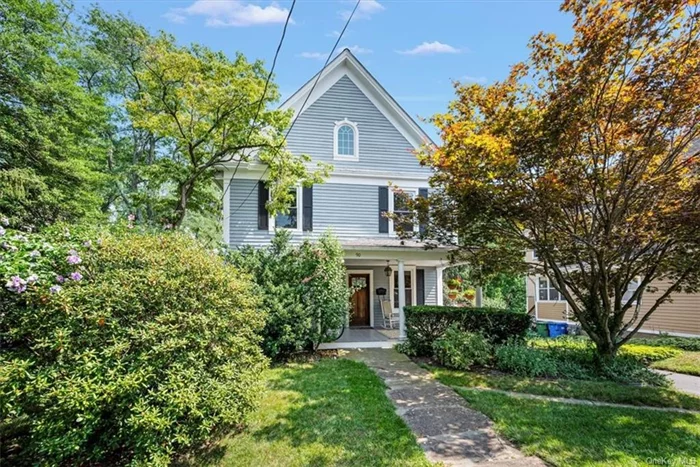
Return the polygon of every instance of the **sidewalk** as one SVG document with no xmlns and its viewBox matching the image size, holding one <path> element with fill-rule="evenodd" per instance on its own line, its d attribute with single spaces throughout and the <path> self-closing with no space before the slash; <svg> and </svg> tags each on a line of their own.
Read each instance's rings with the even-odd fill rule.
<svg viewBox="0 0 700 467">
<path fill-rule="evenodd" d="M 380 376 L 388 387 L 387 395 L 392 401 L 399 415 L 412 430 L 429 460 L 455 466 L 487 465 L 491 467 L 546 467 L 545 463 L 536 457 L 527 457 L 508 442 L 497 435 L 493 429 L 492 423 L 485 415 L 469 408 L 463 398 L 448 387 L 433 379 L 429 372 L 421 368 L 405 356 L 392 349 L 358 349 L 349 351 L 345 357 L 366 363 Z"/>
<path fill-rule="evenodd" d="M 677 390 L 695 395 L 700 396 L 700 377 L 691 375 L 676 373 L 664 370 L 654 370 L 664 375 L 673 382 L 674 386 Z"/>
</svg>

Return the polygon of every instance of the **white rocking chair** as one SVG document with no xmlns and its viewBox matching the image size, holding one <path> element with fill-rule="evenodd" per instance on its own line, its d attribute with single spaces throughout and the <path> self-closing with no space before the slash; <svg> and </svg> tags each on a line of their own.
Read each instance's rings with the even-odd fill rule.
<svg viewBox="0 0 700 467">
<path fill-rule="evenodd" d="M 399 312 L 394 310 L 391 305 L 390 300 L 386 299 L 380 299 L 382 314 L 384 323 L 384 327 L 392 329 L 394 328 L 394 324 L 398 324 L 399 320 Z"/>
</svg>

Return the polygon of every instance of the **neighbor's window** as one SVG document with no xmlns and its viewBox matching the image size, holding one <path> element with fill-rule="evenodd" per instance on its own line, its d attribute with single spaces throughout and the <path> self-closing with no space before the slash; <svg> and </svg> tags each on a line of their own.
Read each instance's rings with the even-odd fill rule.
<svg viewBox="0 0 700 467">
<path fill-rule="evenodd" d="M 560 293 L 546 277 L 539 277 L 538 285 L 539 301 L 560 301 L 564 300 L 564 296 Z"/>
<path fill-rule="evenodd" d="M 298 221 L 299 203 L 298 192 L 296 188 L 289 191 L 291 195 L 292 195 L 294 199 L 290 206 L 287 214 L 278 213 L 275 217 L 275 227 L 280 228 L 298 229 Z"/>
<path fill-rule="evenodd" d="M 359 159 L 358 154 L 358 130 L 356 124 L 346 119 L 335 123 L 334 138 L 334 159 L 356 161 Z"/>
<path fill-rule="evenodd" d="M 415 230 L 415 224 L 412 223 L 413 214 L 408 205 L 409 201 L 417 194 L 411 191 L 393 191 L 393 212 L 396 217 L 393 222 L 394 227 L 393 230 L 397 233 L 400 229 L 406 232 L 410 232 Z"/>
<path fill-rule="evenodd" d="M 412 300 L 412 287 L 411 278 L 412 276 L 411 271 L 404 271 L 405 281 L 405 305 L 413 305 Z M 399 307 L 399 293 L 398 272 L 396 269 L 393 273 L 394 286 L 393 291 L 394 307 L 397 308 Z"/>
<path fill-rule="evenodd" d="M 631 280 L 629 284 L 627 289 L 623 295 L 622 300 L 622 304 L 623 306 L 631 299 L 633 294 L 638 290 L 640 282 L 638 277 Z M 636 301 L 632 301 L 631 305 L 636 305 Z"/>
</svg>

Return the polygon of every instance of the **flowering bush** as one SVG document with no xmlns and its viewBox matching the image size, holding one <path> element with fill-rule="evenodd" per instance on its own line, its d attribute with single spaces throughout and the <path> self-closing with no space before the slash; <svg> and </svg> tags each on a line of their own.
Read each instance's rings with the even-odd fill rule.
<svg viewBox="0 0 700 467">
<path fill-rule="evenodd" d="M 257 343 L 264 320 L 249 278 L 186 236 L 177 234 L 157 235 L 138 233 L 104 233 L 91 244 L 59 230 L 37 234 L 19 234 L 4 227 L 9 248 L 4 249 L 2 268 L 4 282 L 0 297 L 4 310 L 0 325 L 3 351 L 0 355 L 2 457 L 12 464 L 70 465 L 97 464 L 168 465 L 179 452 L 199 446 L 219 430 L 239 425 L 254 406 L 261 391 L 260 376 L 266 362 Z"/>
</svg>

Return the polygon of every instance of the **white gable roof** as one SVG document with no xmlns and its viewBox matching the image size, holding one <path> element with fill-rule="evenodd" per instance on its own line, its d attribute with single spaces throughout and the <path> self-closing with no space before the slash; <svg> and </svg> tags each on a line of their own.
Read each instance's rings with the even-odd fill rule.
<svg viewBox="0 0 700 467">
<path fill-rule="evenodd" d="M 410 116 L 390 95 L 347 48 L 346 48 L 331 61 L 321 72 L 318 82 L 314 88 L 318 73 L 315 75 L 280 106 L 282 110 L 293 109 L 295 118 L 303 104 L 302 114 L 306 110 L 332 86 L 344 76 L 347 76 L 412 145 L 417 148 L 427 143 L 434 144 L 430 137 L 424 132 Z M 313 88 L 313 92 L 304 106 L 306 98 Z"/>
</svg>

